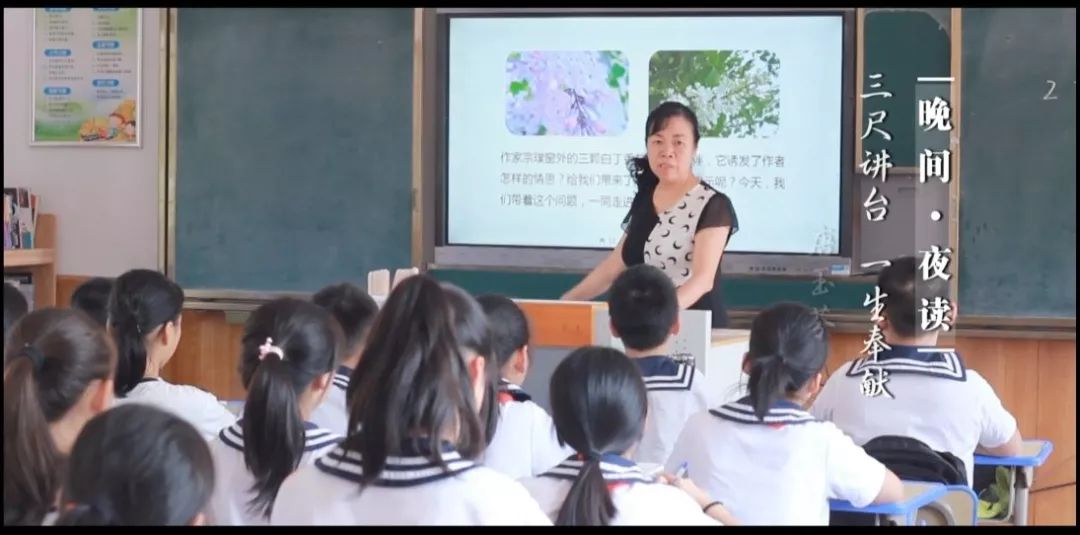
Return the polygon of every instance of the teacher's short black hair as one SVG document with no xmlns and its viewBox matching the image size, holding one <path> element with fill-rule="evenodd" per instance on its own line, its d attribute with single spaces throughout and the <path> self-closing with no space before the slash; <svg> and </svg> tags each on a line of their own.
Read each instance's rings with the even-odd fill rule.
<svg viewBox="0 0 1080 535">
<path fill-rule="evenodd" d="M 924 334 L 921 326 L 919 309 L 923 307 L 921 299 L 933 300 L 936 296 L 947 297 L 946 290 L 948 282 L 938 277 L 932 277 L 928 280 L 924 280 L 915 258 L 911 255 L 891 260 L 889 265 L 879 273 L 877 283 L 883 295 L 884 313 L 893 331 L 904 337 L 912 337 Z"/>
<path fill-rule="evenodd" d="M 609 311 L 613 327 L 627 349 L 644 350 L 659 346 L 666 341 L 679 313 L 676 290 L 670 278 L 660 270 L 650 265 L 641 264 L 627 269 L 612 284 L 608 299 Z"/>
</svg>

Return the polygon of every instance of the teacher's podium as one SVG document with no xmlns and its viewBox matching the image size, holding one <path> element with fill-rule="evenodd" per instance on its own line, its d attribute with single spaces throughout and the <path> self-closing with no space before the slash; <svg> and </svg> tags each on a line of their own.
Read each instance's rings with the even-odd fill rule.
<svg viewBox="0 0 1080 535">
<path fill-rule="evenodd" d="M 538 300 L 515 300 L 529 319 L 531 331 L 531 350 L 530 369 L 523 388 L 533 396 L 533 400 L 549 411 L 549 380 L 555 368 L 571 350 L 584 346 L 610 346 L 623 350 L 622 342 L 611 333 L 610 317 L 606 303 Z M 711 311 L 683 310 L 680 314 L 680 330 L 672 345 L 672 357 L 678 360 L 693 362 L 705 377 L 710 403 L 714 405 L 737 399 L 744 394 L 745 379 L 741 367 L 742 359 L 749 345 L 749 331 L 733 329 L 711 329 Z"/>
</svg>

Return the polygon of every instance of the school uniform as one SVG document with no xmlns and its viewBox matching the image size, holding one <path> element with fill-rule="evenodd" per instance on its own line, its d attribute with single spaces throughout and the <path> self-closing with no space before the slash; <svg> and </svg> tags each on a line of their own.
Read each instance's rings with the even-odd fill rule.
<svg viewBox="0 0 1080 535">
<path fill-rule="evenodd" d="M 892 344 L 891 349 L 879 353 L 876 364 L 870 357 L 856 359 L 830 377 L 810 410 L 819 419 L 831 421 L 861 445 L 878 436 L 895 435 L 910 437 L 921 441 L 934 450 L 950 453 L 964 462 L 969 484 L 973 481 L 974 452 L 977 446 L 996 447 L 1005 444 L 1017 430 L 1016 420 L 1004 407 L 991 386 L 978 372 L 966 368 L 957 353 L 937 351 L 932 348 Z M 873 398 L 864 395 L 861 388 L 869 370 L 871 379 L 884 378 L 882 394 Z M 873 368 L 879 368 L 885 372 L 881 375 Z"/>
<path fill-rule="evenodd" d="M 675 445 L 666 469 L 673 473 L 683 462 L 687 463 L 688 477 L 726 507 L 735 518 L 748 525 L 827 525 L 829 520 L 828 498 L 845 499 L 857 507 L 869 505 L 881 491 L 887 468 L 867 454 L 832 423 L 819 421 L 794 403 L 782 399 L 774 404 L 763 421 L 758 420 L 748 397 L 698 414 L 690 419 Z"/>
<path fill-rule="evenodd" d="M 559 444 L 553 421 L 546 411 L 534 402 L 528 394 L 518 386 L 502 379 L 498 395 L 499 413 L 497 427 L 492 441 L 483 454 L 483 464 L 514 479 L 538 475 L 557 465 L 564 459 L 573 453 L 573 449 Z"/>
<path fill-rule="evenodd" d="M 361 490 L 360 479 L 363 472 L 360 453 L 338 447 L 311 465 L 301 468 L 286 479 L 280 490 L 273 510 L 271 524 L 279 525 L 551 525 L 550 521 L 521 484 L 491 469 L 464 458 L 448 442 L 441 443 L 441 454 L 446 468 L 430 461 L 428 445 L 411 443 L 403 446 L 404 455 L 388 457 L 384 470 L 370 486 Z"/>
<path fill-rule="evenodd" d="M 159 378 L 144 378 L 137 383 L 134 388 L 123 397 L 115 400 L 115 404 L 132 403 L 141 403 L 151 405 L 170 412 L 192 424 L 205 439 L 211 440 L 223 429 L 233 424 L 236 420 L 236 416 L 210 393 L 193 386 L 173 384 Z"/>
<path fill-rule="evenodd" d="M 601 458 L 600 469 L 616 509 L 609 525 L 718 525 L 719 522 L 705 514 L 693 498 L 681 490 L 645 475 L 634 462 L 616 455 L 605 455 Z M 565 460 L 554 468 L 538 476 L 524 479 L 521 482 L 552 521 L 556 520 L 569 492 L 586 462 L 575 456 Z"/>
<path fill-rule="evenodd" d="M 633 457 L 634 462 L 661 465 L 666 462 L 676 439 L 689 418 L 697 413 L 709 409 L 709 398 L 706 393 L 703 375 L 691 364 L 679 363 L 667 356 L 651 356 L 632 359 L 638 366 L 645 383 L 648 399 L 648 414 L 642 439 Z"/>
<path fill-rule="evenodd" d="M 221 430 L 217 438 L 209 444 L 215 468 L 215 488 L 207 508 L 208 525 L 268 525 L 268 519 L 259 512 L 250 510 L 248 504 L 256 496 L 251 490 L 255 483 L 255 479 L 248 469 L 245 462 L 243 430 L 240 422 Z M 304 422 L 305 436 L 304 450 L 300 462 L 300 466 L 308 465 L 329 452 L 340 443 L 342 437 L 328 430 L 321 428 L 310 422 Z"/>
<path fill-rule="evenodd" d="M 346 400 L 346 394 L 352 372 L 351 368 L 340 366 L 335 372 L 332 378 L 332 383 L 322 402 L 315 409 L 308 420 L 320 427 L 331 431 L 343 437 L 348 435 L 347 424 L 349 415 Z"/>
</svg>

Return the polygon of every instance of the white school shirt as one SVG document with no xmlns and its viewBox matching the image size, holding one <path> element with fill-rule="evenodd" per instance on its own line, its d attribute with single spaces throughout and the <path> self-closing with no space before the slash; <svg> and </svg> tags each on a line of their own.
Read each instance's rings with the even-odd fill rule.
<svg viewBox="0 0 1080 535">
<path fill-rule="evenodd" d="M 114 404 L 133 403 L 141 403 L 151 405 L 170 412 L 192 424 L 205 439 L 211 440 L 223 429 L 233 424 L 237 417 L 230 411 L 213 395 L 194 386 L 173 384 L 159 378 L 144 378 L 129 392 L 122 398 L 116 398 Z"/>
<path fill-rule="evenodd" d="M 639 366 L 647 390 L 648 404 L 648 414 L 642 439 L 635 452 L 633 458 L 637 463 L 661 465 L 666 462 L 673 446 L 688 419 L 696 413 L 709 409 L 709 400 L 705 390 L 705 381 L 700 371 L 690 364 L 679 363 L 667 356 L 651 356 L 631 359 Z"/>
<path fill-rule="evenodd" d="M 559 444 L 553 421 L 546 411 L 534 402 L 528 394 L 518 386 L 502 379 L 498 396 L 499 414 L 495 435 L 483 455 L 483 464 L 514 479 L 538 475 L 557 465 L 573 453 L 573 449 Z"/>
<path fill-rule="evenodd" d="M 951 453 L 964 462 L 969 486 L 973 480 L 974 453 L 977 446 L 996 447 L 1005 444 L 1017 430 L 1016 420 L 1005 408 L 989 383 L 977 372 L 966 368 L 955 352 L 921 351 L 919 347 L 893 344 L 891 348 L 878 354 L 876 365 L 870 358 L 858 358 L 831 376 L 811 407 L 811 413 L 820 419 L 831 421 L 861 445 L 878 436 L 887 435 L 905 436 L 919 440 L 934 450 Z M 868 370 L 874 380 L 879 376 L 875 366 L 884 370 L 884 387 L 892 397 L 884 394 L 876 397 L 865 397 L 860 388 Z"/>
<path fill-rule="evenodd" d="M 778 401 L 768 412 L 763 423 L 756 418 L 748 397 L 693 416 L 679 437 L 666 467 L 672 474 L 683 462 L 687 463 L 688 477 L 718 501 L 743 525 L 827 525 L 829 520 L 828 498 L 845 499 L 858 508 L 869 505 L 881 491 L 887 468 L 867 454 L 832 423 L 818 421 L 796 404 L 785 400 Z"/>
<path fill-rule="evenodd" d="M 361 491 L 360 480 L 362 470 L 360 453 L 340 446 L 311 465 L 301 468 L 287 478 L 280 489 L 271 518 L 272 525 L 552 525 L 521 484 L 498 472 L 465 459 L 447 443 L 442 444 L 442 457 L 448 468 L 434 464 L 424 452 L 429 450 L 420 444 L 405 448 L 406 455 L 389 457 L 382 473 L 374 483 Z"/>
<path fill-rule="evenodd" d="M 690 496 L 680 489 L 657 481 L 653 478 L 645 475 L 634 462 L 615 455 L 603 455 L 600 464 L 601 473 L 607 485 L 616 511 L 609 525 L 720 525 L 718 521 L 708 516 Z M 569 492 L 586 462 L 575 457 L 568 459 L 542 475 L 520 480 L 551 520 L 555 522 Z"/>
<path fill-rule="evenodd" d="M 269 521 L 259 512 L 249 510 L 248 504 L 255 495 L 251 490 L 255 482 L 254 477 L 247 468 L 245 463 L 243 430 L 240 422 L 220 431 L 218 436 L 209 445 L 215 468 L 215 487 L 206 511 L 208 525 L 268 525 Z M 342 437 L 305 421 L 305 437 L 304 452 L 300 461 L 300 466 L 311 464 L 316 459 L 326 454 L 340 442 Z"/>
<path fill-rule="evenodd" d="M 309 420 L 321 428 L 329 430 L 342 437 L 347 436 L 348 408 L 346 402 L 346 393 L 352 373 L 352 369 L 341 365 L 334 373 L 331 386 L 324 399 L 312 412 Z"/>
</svg>

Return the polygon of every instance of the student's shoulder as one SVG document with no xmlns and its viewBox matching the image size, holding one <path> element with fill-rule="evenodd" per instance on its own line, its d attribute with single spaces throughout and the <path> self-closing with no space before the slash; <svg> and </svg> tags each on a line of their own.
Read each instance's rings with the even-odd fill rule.
<svg viewBox="0 0 1080 535">
<path fill-rule="evenodd" d="M 659 482 L 652 483 L 637 483 L 616 494 L 619 512 L 618 524 L 653 524 L 662 520 L 664 524 L 680 525 L 690 523 L 699 523 L 712 524 L 693 499 L 685 492 L 675 487 Z"/>
<path fill-rule="evenodd" d="M 155 389 L 165 395 L 172 397 L 180 397 L 204 403 L 213 403 L 220 406 L 218 399 L 210 392 L 197 386 L 185 384 L 176 384 L 161 380 L 154 383 Z"/>
<path fill-rule="evenodd" d="M 969 388 L 973 390 L 976 395 L 990 399 L 1000 399 L 993 387 L 985 377 L 973 369 L 965 368 L 966 378 L 966 382 Z"/>
</svg>

